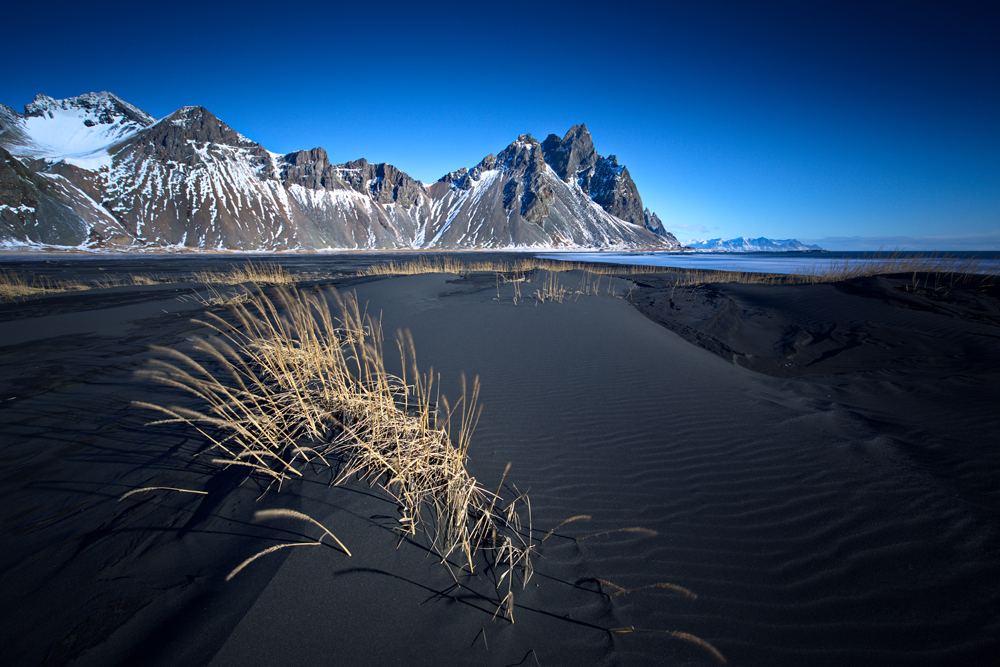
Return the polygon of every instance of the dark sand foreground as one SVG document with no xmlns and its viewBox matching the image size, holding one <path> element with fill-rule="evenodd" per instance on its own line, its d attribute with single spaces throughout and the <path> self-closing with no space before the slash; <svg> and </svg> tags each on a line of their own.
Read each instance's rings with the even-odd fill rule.
<svg viewBox="0 0 1000 667">
<path fill-rule="evenodd" d="M 169 284 L 52 295 L 0 307 L 0 526 L 0 665 L 718 665 L 706 649 L 663 630 L 689 633 L 712 643 L 733 665 L 994 665 L 1000 648 L 1000 409 L 1000 293 L 996 289 L 908 292 L 903 278 L 861 279 L 838 285 L 721 285 L 671 292 L 667 277 L 635 276 L 630 301 L 605 295 L 535 305 L 530 299 L 514 306 L 510 284 L 497 293 L 494 276 L 423 275 L 375 280 L 350 275 L 371 256 L 279 258 L 289 270 L 337 274 L 304 283 L 306 288 L 354 290 L 390 336 L 399 328 L 410 329 L 421 367 L 439 371 L 447 396 L 458 396 L 460 373 L 481 378 L 484 411 L 470 450 L 470 471 L 493 488 L 510 461 L 508 480 L 529 495 L 538 536 L 575 514 L 591 516 L 565 525 L 541 545 L 531 581 L 515 594 L 514 625 L 499 617 L 489 573 L 458 586 L 418 540 L 398 543 L 396 506 L 363 483 L 330 488 L 328 471 L 268 492 L 237 470 L 220 471 L 195 454 L 205 443 L 189 426 L 145 425 L 157 415 L 131 406 L 132 400 L 198 406 L 184 393 L 135 378 L 160 345 L 184 350 L 211 330 L 190 321 L 206 310 L 188 296 L 197 285 Z M 353 551 L 353 558 L 329 547 L 290 548 L 256 561 L 227 584 L 223 578 L 238 563 L 267 545 L 316 537 L 297 523 L 254 524 L 255 509 L 296 508 L 322 521 Z M 170 273 L 230 264 L 232 259 L 175 258 L 30 262 L 34 271 L 86 275 L 95 271 Z M 205 497 L 159 491 L 117 500 L 126 491 L 150 484 L 209 491 Z M 631 590 L 664 582 L 693 591 L 696 600 L 665 586 L 619 595 L 600 579 Z M 572 288 L 581 273 L 558 274 Z M 607 633 L 627 626 L 656 632 Z"/>
</svg>

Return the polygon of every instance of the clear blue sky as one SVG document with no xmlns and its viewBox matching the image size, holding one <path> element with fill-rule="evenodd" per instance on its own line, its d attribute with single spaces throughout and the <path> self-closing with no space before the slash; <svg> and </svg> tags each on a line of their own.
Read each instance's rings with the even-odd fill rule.
<svg viewBox="0 0 1000 667">
<path fill-rule="evenodd" d="M 628 167 L 646 203 L 680 239 L 746 235 L 811 240 L 833 249 L 890 247 L 1000 250 L 1000 21 L 996 2 L 936 4 L 826 1 L 637 3 L 629 2 L 377 3 L 218 3 L 182 1 L 123 5 L 22 2 L 4 9 L 5 66 L 0 82 L 0 101 L 18 109 L 40 92 L 59 98 L 108 89 L 159 118 L 184 105 L 204 105 L 238 131 L 279 153 L 322 145 L 336 162 L 359 158 L 392 163 L 419 180 L 430 181 L 502 149 L 523 132 L 541 139 L 585 121 L 601 155 L 615 154 Z"/>
</svg>

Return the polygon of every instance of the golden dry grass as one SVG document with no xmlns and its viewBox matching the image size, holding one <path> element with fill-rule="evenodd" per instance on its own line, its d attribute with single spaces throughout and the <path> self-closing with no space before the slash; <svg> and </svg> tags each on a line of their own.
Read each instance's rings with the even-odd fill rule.
<svg viewBox="0 0 1000 667">
<path fill-rule="evenodd" d="M 103 275 L 99 278 L 88 282 L 55 279 L 47 276 L 38 276 L 32 273 L 20 273 L 7 269 L 0 268 L 0 302 L 40 296 L 48 294 L 95 289 L 104 289 L 123 286 L 145 286 L 179 281 L 165 276 L 147 274 Z"/>
<path fill-rule="evenodd" d="M 20 273 L 0 267 L 0 301 L 9 301 L 54 293 L 64 292 L 87 288 L 76 283 L 54 280 L 44 276 Z"/>
<path fill-rule="evenodd" d="M 542 287 L 535 290 L 534 296 L 537 302 L 543 303 L 550 301 L 561 303 L 565 298 L 569 292 L 568 288 L 560 284 L 556 272 L 548 272 L 542 283 Z"/>
<path fill-rule="evenodd" d="M 281 287 L 270 297 L 258 289 L 246 302 L 233 305 L 237 328 L 210 312 L 206 323 L 220 334 L 215 340 L 200 340 L 194 345 L 204 362 L 170 348 L 157 348 L 163 357 L 145 374 L 158 382 L 193 393 L 204 405 L 204 409 L 136 403 L 167 415 L 160 423 L 183 422 L 196 428 L 210 443 L 209 454 L 218 465 L 245 467 L 280 487 L 286 480 L 302 476 L 306 466 L 332 467 L 331 459 L 342 465 L 335 484 L 357 477 L 381 488 L 400 508 L 399 531 L 411 535 L 423 534 L 429 547 L 447 564 L 450 556 L 461 556 L 469 573 L 474 572 L 476 555 L 482 553 L 494 569 L 505 569 L 498 584 L 511 581 L 516 571 L 525 583 L 531 574 L 530 508 L 528 526 L 522 526 L 521 507 L 530 507 L 523 495 L 504 503 L 499 493 L 482 487 L 465 469 L 469 444 L 478 419 L 478 378 L 472 383 L 453 406 L 439 394 L 432 371 L 422 375 L 417 369 L 412 338 L 402 333 L 396 340 L 404 377 L 388 374 L 384 361 L 384 344 L 380 323 L 361 311 L 354 296 L 322 295 Z M 508 619 L 513 614 L 510 590 L 504 599 Z"/>
<path fill-rule="evenodd" d="M 194 272 L 193 276 L 196 281 L 208 284 L 236 285 L 247 283 L 252 283 L 258 285 L 292 285 L 297 283 L 301 280 L 301 276 L 290 272 L 279 265 L 272 263 L 258 263 L 249 262 L 243 265 L 231 265 L 229 271 L 208 271 Z"/>
<path fill-rule="evenodd" d="M 217 289 L 212 285 L 207 285 L 208 291 L 208 295 L 202 295 L 196 292 L 193 296 L 191 295 L 180 297 L 182 300 L 192 298 L 204 306 L 212 308 L 227 308 L 245 304 L 250 301 L 251 293 L 247 288 L 241 286 L 237 286 L 229 291 L 223 292 Z"/>
<path fill-rule="evenodd" d="M 114 274 L 110 274 L 89 283 L 84 283 L 84 287 L 88 289 L 99 289 L 126 286 L 147 286 L 168 283 L 181 282 L 176 278 L 172 278 L 165 275 L 141 274 L 126 274 L 122 275 Z"/>
</svg>

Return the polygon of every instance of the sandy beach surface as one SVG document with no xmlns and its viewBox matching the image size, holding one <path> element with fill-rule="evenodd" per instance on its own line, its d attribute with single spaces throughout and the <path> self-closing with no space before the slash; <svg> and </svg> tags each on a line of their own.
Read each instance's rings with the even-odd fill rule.
<svg viewBox="0 0 1000 667">
<path fill-rule="evenodd" d="M 136 377 L 164 347 L 183 350 L 215 332 L 196 321 L 207 309 L 192 295 L 208 293 L 199 283 L 167 283 L 71 292 L 0 304 L 0 545 L 0 663 L 7 665 L 714 665 L 720 660 L 694 637 L 711 644 L 731 665 L 994 665 L 1000 645 L 1000 288 L 921 289 L 910 277 L 863 278 L 833 285 L 714 285 L 674 290 L 669 274 L 639 274 L 602 283 L 600 295 L 571 296 L 560 303 L 513 300 L 515 284 L 498 284 L 494 274 L 358 277 L 355 271 L 384 257 L 345 255 L 276 257 L 285 268 L 305 275 L 300 289 L 354 291 L 391 340 L 398 328 L 412 333 L 420 367 L 440 374 L 443 394 L 458 397 L 461 375 L 480 378 L 483 412 L 469 452 L 468 470 L 487 487 L 497 488 L 508 462 L 505 494 L 527 492 L 537 539 L 575 515 L 538 546 L 531 581 L 515 588 L 513 624 L 501 616 L 489 571 L 454 579 L 420 539 L 400 539 L 397 508 L 382 492 L 358 480 L 330 488 L 331 472 L 320 470 L 273 490 L 236 468 L 221 470 L 199 455 L 205 439 L 186 424 L 148 425 L 159 417 L 132 402 L 198 406 L 195 396 Z M 238 261 L 230 257 L 6 259 L 1 266 L 66 279 L 103 273 L 177 275 Z M 228 583 L 224 578 L 237 564 L 266 546 L 316 537 L 300 523 L 253 523 L 256 509 L 285 508 L 306 512 L 330 528 L 354 555 L 327 546 L 284 549 L 254 562 Z M 206 495 L 153 491 L 118 500 L 128 490 L 152 485 L 207 491 Z M 586 277 L 577 271 L 556 274 L 572 290 Z M 524 297 L 542 285 L 540 272 L 519 287 Z"/>
</svg>

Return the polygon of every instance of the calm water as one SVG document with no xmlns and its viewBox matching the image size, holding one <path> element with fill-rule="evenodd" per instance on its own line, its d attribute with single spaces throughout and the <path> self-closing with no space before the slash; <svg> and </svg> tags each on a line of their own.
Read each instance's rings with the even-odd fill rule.
<svg viewBox="0 0 1000 667">
<path fill-rule="evenodd" d="M 943 268 L 954 267 L 972 262 L 973 271 L 980 273 L 1000 274 L 1000 252 L 914 252 L 835 252 L 755 253 L 683 253 L 651 252 L 564 252 L 538 255 L 545 258 L 555 259 L 686 268 L 789 274 L 806 274 L 822 272 L 830 269 L 867 263 L 893 257 L 918 258 L 932 258 L 940 261 Z"/>
</svg>

